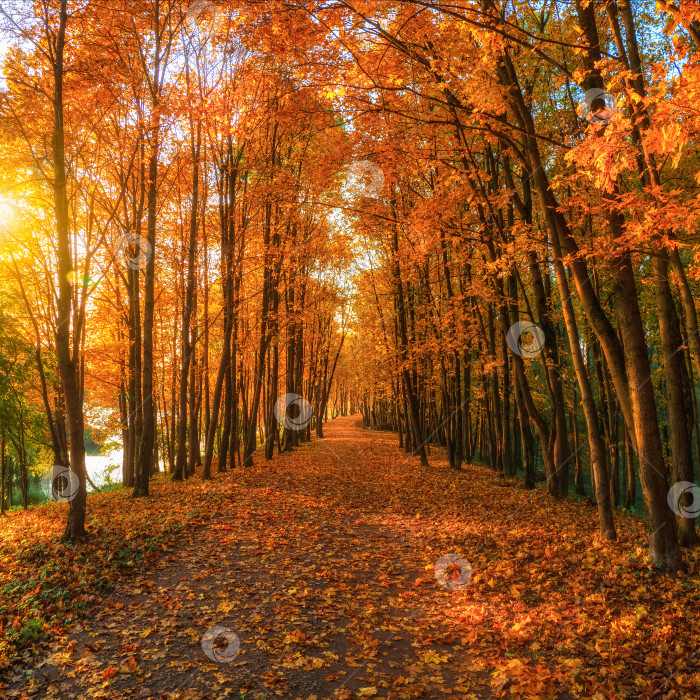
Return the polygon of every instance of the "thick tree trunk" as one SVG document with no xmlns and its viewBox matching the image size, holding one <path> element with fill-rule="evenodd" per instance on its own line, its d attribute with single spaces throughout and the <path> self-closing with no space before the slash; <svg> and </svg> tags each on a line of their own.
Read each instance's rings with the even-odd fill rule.
<svg viewBox="0 0 700 700">
<path fill-rule="evenodd" d="M 685 391 L 689 381 L 683 350 L 683 340 L 681 336 L 679 321 L 668 278 L 668 263 L 660 254 L 653 257 L 654 279 L 666 383 L 670 430 L 671 450 L 671 473 L 674 481 L 693 481 L 693 466 L 691 436 L 688 423 L 688 416 L 692 414 L 692 408 L 687 404 Z M 695 545 L 697 541 L 694 519 L 677 516 L 682 545 Z M 689 502 L 682 505 L 690 506 Z"/>
<path fill-rule="evenodd" d="M 634 276 L 630 256 L 625 254 L 615 265 L 618 279 L 618 305 L 621 333 L 626 354 L 631 399 L 639 461 L 639 470 L 643 493 L 653 529 L 649 546 L 651 562 L 664 569 L 675 570 L 681 566 L 675 519 L 667 501 L 668 486 L 662 446 L 659 433 L 657 412 L 647 351 L 647 344 L 637 298 Z"/>
</svg>

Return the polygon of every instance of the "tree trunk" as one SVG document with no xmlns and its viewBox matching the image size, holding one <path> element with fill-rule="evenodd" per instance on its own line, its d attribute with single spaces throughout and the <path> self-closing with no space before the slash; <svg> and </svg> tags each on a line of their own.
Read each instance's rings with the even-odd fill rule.
<svg viewBox="0 0 700 700">
<path fill-rule="evenodd" d="M 193 138 L 191 151 L 193 159 L 192 192 L 189 234 L 187 284 L 185 299 L 183 305 L 181 334 L 182 342 L 182 359 L 180 377 L 180 403 L 177 453 L 173 480 L 182 480 L 187 466 L 187 439 L 188 409 L 188 387 L 192 350 L 190 339 L 192 312 L 195 288 L 195 259 L 198 213 L 199 185 L 199 158 L 201 146 L 201 123 L 197 124 L 196 145 Z M 190 450 L 194 449 L 191 444 Z"/>
<path fill-rule="evenodd" d="M 66 0 L 61 0 L 60 7 L 59 25 L 55 38 L 53 62 L 54 84 L 53 106 L 54 110 L 53 139 L 54 201 L 57 231 L 58 277 L 59 293 L 56 322 L 56 351 L 70 429 L 70 469 L 77 476 L 79 484 L 77 492 L 70 502 L 65 537 L 74 540 L 85 536 L 86 494 L 86 481 L 83 406 L 77 374 L 76 357 L 71 354 L 71 330 L 73 262 L 70 248 L 69 215 L 66 178 L 63 91 L 65 35 L 68 17 Z"/>
</svg>

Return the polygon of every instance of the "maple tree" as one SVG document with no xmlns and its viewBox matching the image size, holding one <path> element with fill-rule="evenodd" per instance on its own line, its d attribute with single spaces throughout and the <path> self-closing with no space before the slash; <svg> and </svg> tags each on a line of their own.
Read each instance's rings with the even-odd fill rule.
<svg viewBox="0 0 700 700">
<path fill-rule="evenodd" d="M 125 522 L 113 539 L 147 537 L 136 515 L 142 507 L 164 517 L 168 506 L 152 506 L 153 491 L 189 514 L 210 505 L 230 474 L 245 494 L 279 463 L 320 475 L 328 499 L 333 490 L 315 452 L 340 415 L 360 414 L 365 429 L 391 431 L 416 470 L 410 507 L 419 509 L 421 486 L 441 488 L 485 465 L 497 483 L 520 484 L 541 503 L 561 530 L 564 501 L 586 500 L 596 506 L 599 551 L 615 560 L 640 531 L 620 511 L 642 515 L 648 530 L 648 564 L 664 572 L 694 571 L 700 454 L 698 280 L 700 85 L 700 6 L 694 1 L 633 5 L 627 0 L 557 3 L 401 0 L 250 0 L 9 1 L 0 6 L 4 56 L 0 92 L 0 461 L 0 508 L 30 505 L 32 484 L 59 468 L 70 492 L 62 541 L 95 557 L 93 575 L 110 568 L 87 525 L 101 521 L 113 497 Z M 96 492 L 86 465 L 86 432 L 100 442 L 121 445 L 121 482 L 135 501 Z M 43 517 L 30 512 L 4 520 L 15 557 L 30 556 Z M 26 644 L 40 614 L 20 596 L 22 614 L 1 613 L 0 630 L 11 626 L 2 654 Z M 519 661 L 492 668 L 499 691 L 529 674 Z M 571 678 L 521 692 L 562 692 Z M 367 474 L 378 459 L 363 449 L 358 473 Z M 590 529 L 590 519 L 567 507 L 573 522 Z M 61 509 L 49 503 L 52 534 Z M 367 432 L 386 458 L 382 434 Z M 169 520 L 157 528 L 167 538 L 176 530 Z M 8 595 L 15 601 L 21 590 L 9 582 Z M 78 595 L 90 596 L 87 578 Z"/>
</svg>

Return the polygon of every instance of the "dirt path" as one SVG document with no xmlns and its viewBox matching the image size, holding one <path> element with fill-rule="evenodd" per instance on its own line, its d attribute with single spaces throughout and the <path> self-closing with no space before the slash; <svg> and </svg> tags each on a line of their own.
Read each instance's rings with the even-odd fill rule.
<svg viewBox="0 0 700 700">
<path fill-rule="evenodd" d="M 326 426 L 327 437 L 219 482 L 230 495 L 204 526 L 186 531 L 186 539 L 159 559 L 155 570 L 124 583 L 48 658 L 37 663 L 30 696 L 70 698 L 352 698 L 489 698 L 506 692 L 518 697 L 568 697 L 582 693 L 585 673 L 594 678 L 605 648 L 591 654 L 590 630 L 599 626 L 610 600 L 599 595 L 601 580 L 571 587 L 567 576 L 597 557 L 591 552 L 596 514 L 581 504 L 559 503 L 555 509 L 545 494 L 508 487 L 489 470 L 473 467 L 454 473 L 434 454 L 428 471 L 398 449 L 395 435 L 363 430 L 357 416 L 334 420 Z M 468 558 L 474 575 L 441 584 L 436 578 L 436 562 L 449 553 Z M 206 631 L 224 627 L 241 644 L 238 654 L 229 659 L 219 643 L 212 645 L 220 661 L 208 659 L 201 644 Z M 613 683 L 623 697 L 628 682 L 623 669 L 612 669 L 600 683 Z M 202 488 L 197 478 L 191 488 Z"/>
</svg>

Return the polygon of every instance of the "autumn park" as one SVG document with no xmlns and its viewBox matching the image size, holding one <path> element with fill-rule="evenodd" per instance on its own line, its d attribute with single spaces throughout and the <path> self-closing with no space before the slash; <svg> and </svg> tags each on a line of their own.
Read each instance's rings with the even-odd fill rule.
<svg viewBox="0 0 700 700">
<path fill-rule="evenodd" d="M 689 700 L 700 697 L 700 286 L 700 1 L 682 0 L 0 0 L 0 698 L 322 700 L 655 698 Z"/>
</svg>

